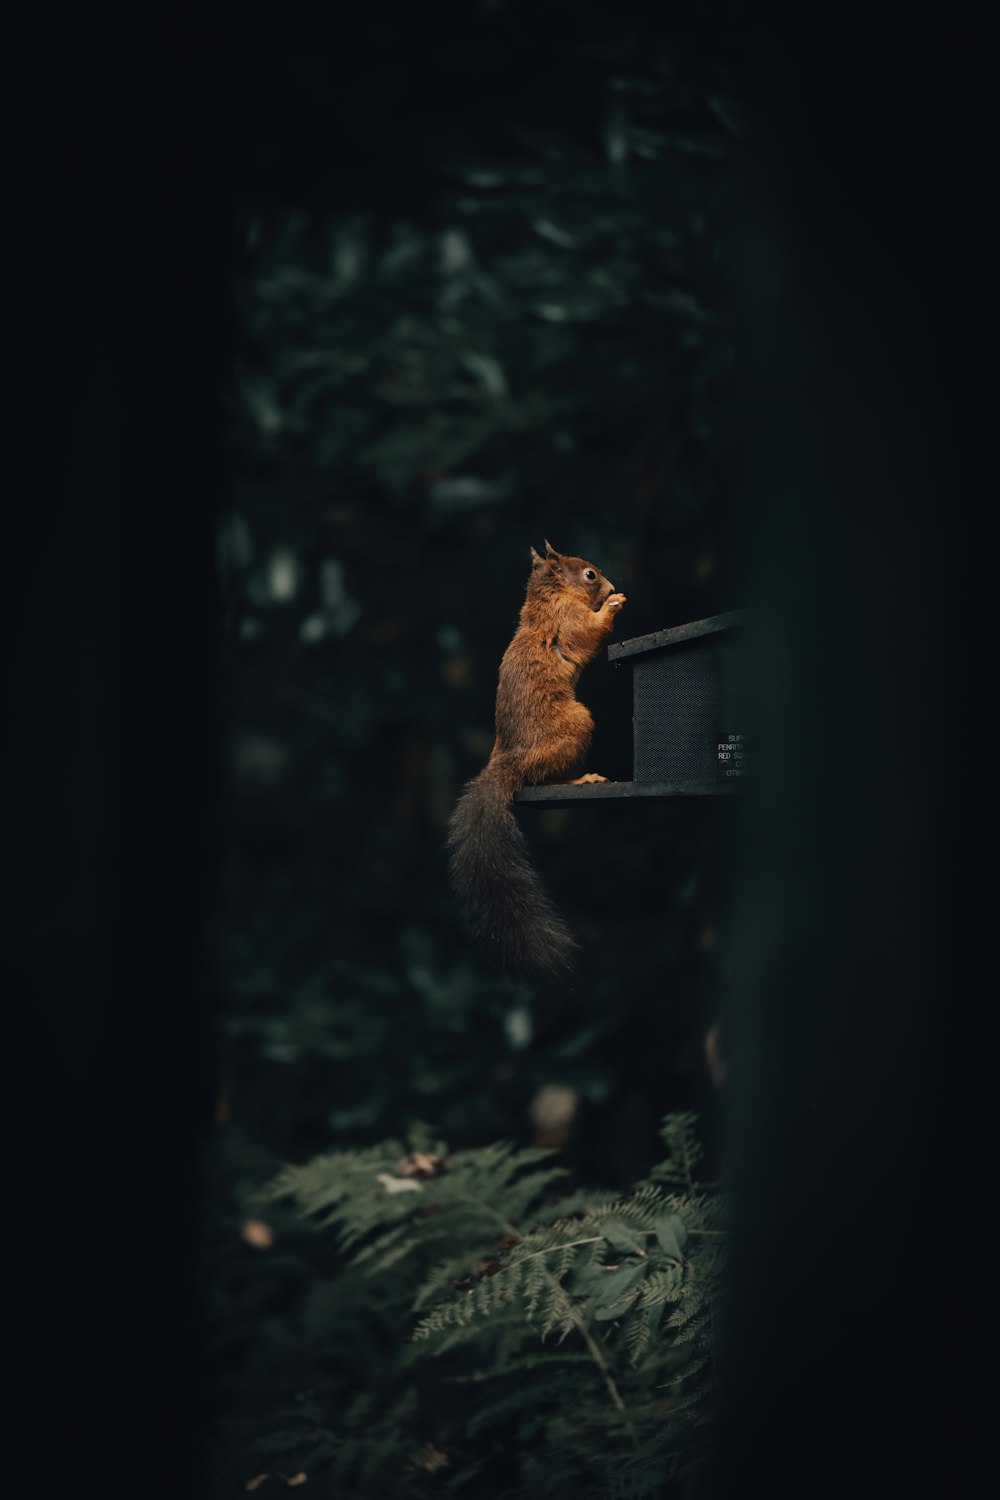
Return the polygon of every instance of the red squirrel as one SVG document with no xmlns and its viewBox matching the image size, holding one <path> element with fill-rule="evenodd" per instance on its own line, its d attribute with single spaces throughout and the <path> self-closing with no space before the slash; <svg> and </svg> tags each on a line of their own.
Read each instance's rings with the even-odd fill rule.
<svg viewBox="0 0 1000 1500">
<path fill-rule="evenodd" d="M 487 766 L 467 784 L 450 819 L 448 837 L 452 885 L 469 930 L 512 971 L 539 978 L 551 978 L 567 968 L 576 942 L 552 905 L 527 859 L 523 838 L 512 809 L 513 796 L 521 787 L 563 780 L 580 771 L 593 734 L 591 713 L 574 696 L 579 675 L 611 630 L 625 599 L 594 565 L 581 558 L 559 554 L 546 541 L 544 558 L 531 547 L 531 571 L 517 629 L 500 665 L 496 704 L 496 738 Z M 577 776 L 569 784 L 604 781 L 593 773 Z"/>
</svg>

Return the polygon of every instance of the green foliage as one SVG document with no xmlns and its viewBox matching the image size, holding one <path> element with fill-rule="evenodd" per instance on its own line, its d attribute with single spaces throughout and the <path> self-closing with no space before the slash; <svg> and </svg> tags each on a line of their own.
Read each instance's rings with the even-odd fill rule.
<svg viewBox="0 0 1000 1500">
<path fill-rule="evenodd" d="M 691 1178 L 694 1119 L 669 1117 L 663 1128 L 669 1155 L 652 1176 L 623 1195 L 565 1190 L 566 1170 L 551 1152 L 502 1144 L 451 1153 L 419 1131 L 403 1142 L 331 1154 L 282 1171 L 258 1197 L 263 1214 L 293 1213 L 323 1246 L 337 1246 L 322 1294 L 310 1297 L 316 1367 L 302 1374 L 314 1388 L 277 1397 L 253 1436 L 231 1420 L 219 1440 L 229 1466 L 220 1497 L 261 1473 L 304 1474 L 329 1491 L 375 1497 L 443 1492 L 512 1497 L 543 1492 L 586 1496 L 679 1494 L 699 1469 L 715 1393 L 716 1323 L 726 1239 L 724 1199 L 714 1186 Z M 383 1352 L 373 1364 L 371 1349 L 374 1329 Z"/>
<path fill-rule="evenodd" d="M 482 765 L 490 746 L 497 664 L 521 602 L 529 547 L 545 538 L 594 559 L 629 596 L 623 635 L 639 634 L 741 604 L 731 523 L 735 469 L 732 388 L 738 338 L 729 312 L 739 114 L 721 63 L 646 41 L 611 9 L 586 43 L 575 104 L 551 103 L 553 78 L 540 76 L 532 104 L 449 106 L 448 142 L 405 155 L 406 194 L 375 185 L 341 209 L 255 203 L 243 222 L 244 268 L 235 289 L 240 366 L 230 394 L 232 487 L 218 540 L 224 586 L 225 769 L 218 838 L 226 856 L 213 949 L 226 1014 L 208 1274 L 213 1335 L 207 1359 L 221 1497 L 266 1472 L 260 1494 L 305 1471 L 334 1495 L 645 1494 L 694 1457 L 710 1368 L 710 1294 L 716 1276 L 715 1196 L 701 1188 L 691 1121 L 672 1120 L 668 1162 L 652 1165 L 657 1120 L 710 1098 L 700 1042 L 716 1014 L 725 808 L 664 804 L 521 815 L 533 860 L 584 946 L 575 986 L 545 997 L 484 969 L 453 910 L 443 856 L 444 826 L 463 782 Z M 630 681 L 601 660 L 589 668 L 581 692 L 597 723 L 590 770 L 628 778 L 631 764 Z M 532 1105 L 549 1085 L 571 1100 L 565 1181 L 554 1158 L 524 1149 L 543 1140 Z M 285 1196 L 265 1209 L 249 1205 L 255 1187 L 285 1159 L 308 1162 L 277 1180 Z M 418 1152 L 448 1159 L 439 1175 L 407 1177 L 399 1164 Z M 393 74 L 381 59 L 358 86 L 366 103 Z M 264 1212 L 274 1245 L 242 1238 L 246 1218 Z"/>
<path fill-rule="evenodd" d="M 545 538 L 597 561 L 629 597 L 625 636 L 738 605 L 731 531 L 735 330 L 728 297 L 734 214 L 735 116 L 720 76 L 655 78 L 637 56 L 634 74 L 611 62 L 586 127 L 535 138 L 510 119 L 501 145 L 454 147 L 421 184 L 420 211 L 362 202 L 348 210 L 250 213 L 238 297 L 241 361 L 230 399 L 234 484 L 218 547 L 226 594 L 227 775 L 222 834 L 227 856 L 216 949 L 225 997 L 232 1116 L 288 1154 L 312 1153 L 333 1137 L 374 1141 L 428 1117 L 458 1145 L 509 1133 L 539 1087 L 554 1079 L 576 1090 L 589 1110 L 616 1114 L 620 1135 L 595 1127 L 589 1146 L 597 1170 L 623 1181 L 648 1164 L 646 1143 L 667 1106 L 701 1104 L 690 1088 L 692 1037 L 710 1021 L 716 957 L 704 934 L 718 929 L 713 864 L 723 812 L 671 806 L 523 815 L 540 874 L 585 944 L 585 983 L 540 1014 L 530 993 L 486 971 L 461 930 L 449 896 L 442 847 L 447 818 L 463 783 L 489 754 L 497 667 L 522 598 L 529 547 Z M 581 687 L 598 725 L 589 768 L 614 778 L 631 775 L 630 682 L 600 660 Z M 646 1043 L 637 1057 L 630 1031 L 639 1023 Z"/>
</svg>

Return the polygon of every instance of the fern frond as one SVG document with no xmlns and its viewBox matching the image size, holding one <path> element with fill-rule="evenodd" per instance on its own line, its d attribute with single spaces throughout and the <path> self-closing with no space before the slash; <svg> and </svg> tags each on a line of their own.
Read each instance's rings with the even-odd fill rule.
<svg viewBox="0 0 1000 1500">
<path fill-rule="evenodd" d="M 665 1117 L 661 1125 L 660 1134 L 667 1151 L 666 1159 L 652 1170 L 650 1176 L 652 1180 L 672 1183 L 688 1189 L 694 1186 L 698 1167 L 702 1159 L 702 1149 L 697 1130 L 697 1116 L 692 1112 L 673 1112 Z"/>
<path fill-rule="evenodd" d="M 571 1493 L 579 1500 L 660 1495 L 669 1477 L 684 1474 L 704 1448 L 703 1424 L 714 1396 L 714 1323 L 724 1272 L 727 1239 L 722 1195 L 696 1177 L 700 1156 L 692 1115 L 676 1115 L 663 1122 L 668 1160 L 626 1194 L 559 1193 L 565 1171 L 552 1152 L 500 1142 L 451 1155 L 425 1131 L 408 1144 L 431 1161 L 432 1170 L 414 1172 L 404 1147 L 393 1141 L 366 1151 L 335 1153 L 283 1172 L 268 1188 L 273 1197 L 289 1200 L 308 1223 L 332 1230 L 361 1287 L 382 1288 L 399 1331 L 398 1367 L 411 1395 L 446 1380 L 453 1395 L 430 1426 L 398 1402 L 385 1401 L 355 1418 L 332 1423 L 325 1472 L 336 1491 L 394 1500 L 425 1493 L 424 1453 L 441 1469 L 434 1484 L 445 1493 L 477 1494 L 472 1475 L 483 1475 L 483 1444 L 517 1444 L 516 1474 L 497 1489 L 497 1500 L 517 1500 L 533 1494 Z"/>
</svg>

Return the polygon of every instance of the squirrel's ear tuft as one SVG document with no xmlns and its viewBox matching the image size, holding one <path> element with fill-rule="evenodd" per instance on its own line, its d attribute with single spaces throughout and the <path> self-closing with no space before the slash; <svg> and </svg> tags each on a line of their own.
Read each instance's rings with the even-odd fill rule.
<svg viewBox="0 0 1000 1500">
<path fill-rule="evenodd" d="M 546 538 L 545 542 L 546 556 L 551 557 L 558 558 L 559 555 Z"/>
<path fill-rule="evenodd" d="M 538 553 L 532 545 L 530 548 L 530 552 L 532 560 L 532 569 L 536 568 L 542 565 L 544 560 Z"/>
</svg>

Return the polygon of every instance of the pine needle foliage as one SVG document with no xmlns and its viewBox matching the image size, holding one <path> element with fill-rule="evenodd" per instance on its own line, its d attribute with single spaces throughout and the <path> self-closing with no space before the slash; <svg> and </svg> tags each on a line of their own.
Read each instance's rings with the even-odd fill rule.
<svg viewBox="0 0 1000 1500">
<path fill-rule="evenodd" d="M 714 1400 L 717 1315 L 726 1241 L 724 1200 L 715 1186 L 697 1180 L 698 1148 L 694 1117 L 674 1115 L 663 1123 L 666 1158 L 626 1195 L 566 1193 L 565 1172 L 554 1153 L 503 1143 L 452 1153 L 424 1133 L 369 1149 L 334 1153 L 282 1171 L 260 1196 L 264 1211 L 290 1212 L 336 1250 L 335 1279 L 347 1279 L 354 1314 L 377 1308 L 381 1336 L 389 1335 L 383 1368 L 330 1411 L 300 1393 L 292 1414 L 258 1428 L 247 1471 L 301 1473 L 325 1482 L 328 1492 L 377 1497 L 436 1493 L 507 1497 L 558 1493 L 587 1498 L 683 1495 L 699 1468 Z"/>
</svg>

